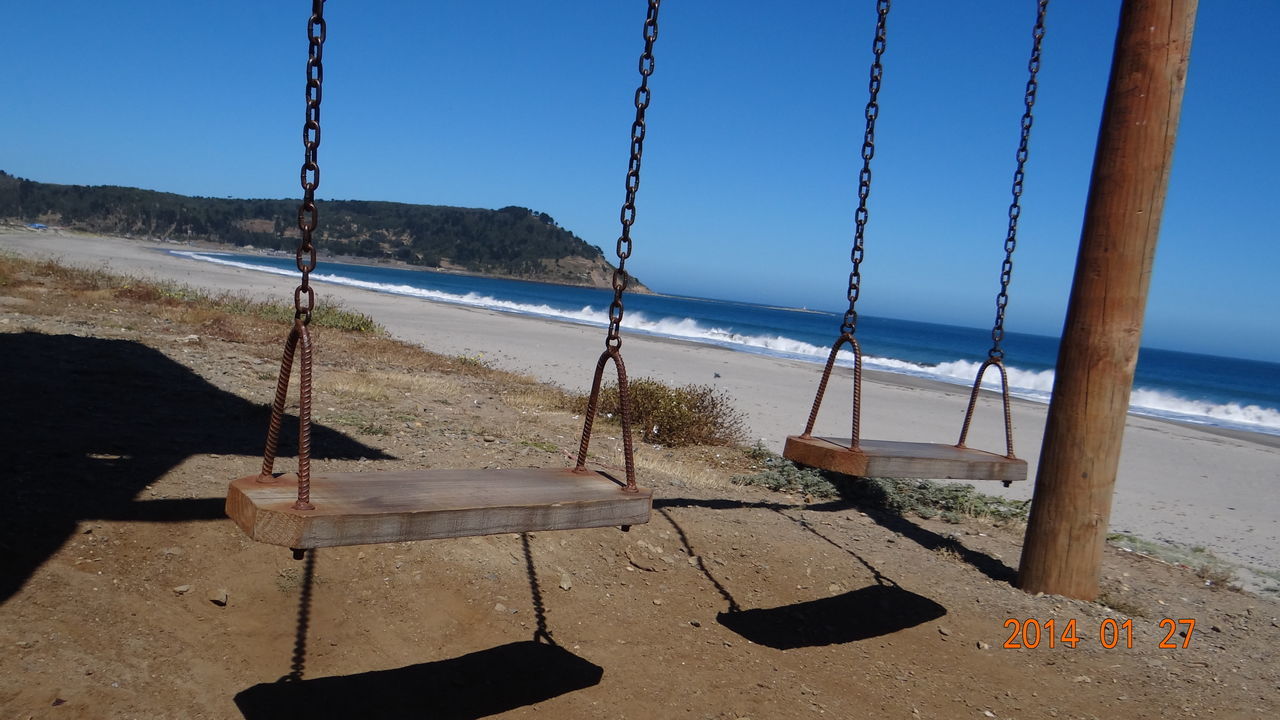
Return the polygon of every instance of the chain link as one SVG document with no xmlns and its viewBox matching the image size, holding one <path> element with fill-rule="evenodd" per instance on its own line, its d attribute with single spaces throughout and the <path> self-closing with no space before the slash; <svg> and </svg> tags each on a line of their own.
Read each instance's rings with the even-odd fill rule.
<svg viewBox="0 0 1280 720">
<path fill-rule="evenodd" d="M 297 267 L 302 274 L 300 284 L 294 291 L 295 317 L 308 324 L 315 305 L 315 293 L 309 282 L 309 275 L 317 266 L 317 255 L 312 236 L 319 222 L 314 196 L 320 182 L 320 169 L 318 163 L 318 147 L 320 143 L 320 106 L 322 94 L 323 72 L 322 57 L 327 28 L 323 15 L 324 0 L 313 0 L 307 31 L 309 44 L 306 71 L 307 78 L 305 91 L 306 111 L 303 133 L 304 159 L 300 173 L 303 198 L 299 207 L 297 219 L 301 237 L 295 256 Z"/>
<path fill-rule="evenodd" d="M 1033 121 L 1033 109 L 1038 89 L 1038 73 L 1040 68 L 1042 41 L 1045 34 L 1045 17 L 1049 0 L 1039 0 L 1036 21 L 1033 30 L 1033 46 L 1028 65 L 1029 76 L 1024 93 L 1024 112 L 1021 118 L 1020 142 L 1016 155 L 1016 166 L 1011 189 L 1012 201 L 1009 207 L 1007 233 L 1004 243 L 1005 253 L 1000 275 L 1000 289 L 996 298 L 996 315 L 991 335 L 993 344 L 989 351 L 989 359 L 998 361 L 1004 358 L 1004 351 L 1001 345 L 1005 335 L 1004 322 L 1013 267 L 1012 257 L 1017 245 L 1017 234 L 1025 174 L 1025 166 L 1029 156 L 1028 147 Z"/>
<path fill-rule="evenodd" d="M 870 69 L 869 96 L 865 111 L 866 126 L 861 150 L 862 166 L 859 174 L 858 207 L 855 213 L 855 236 L 851 256 L 852 267 L 849 277 L 847 296 L 849 304 L 841 326 L 842 334 L 853 335 L 856 329 L 857 320 L 856 303 L 859 297 L 861 277 L 860 267 L 863 259 L 865 230 L 869 217 L 867 204 L 871 188 L 871 171 L 870 164 L 875 152 L 875 124 L 879 114 L 878 94 L 881 87 L 883 72 L 882 57 L 886 48 L 886 23 L 891 0 L 877 0 L 877 21 L 873 45 L 873 62 Z"/>
<path fill-rule="evenodd" d="M 658 13 L 661 0 L 649 0 L 646 19 L 643 26 L 644 48 L 638 64 L 641 81 L 634 95 L 636 114 L 631 127 L 630 160 L 625 180 L 625 199 L 620 212 L 621 234 L 616 244 L 616 254 L 619 261 L 612 278 L 612 286 L 615 292 L 608 311 L 609 325 L 606 340 L 606 348 L 616 352 L 621 346 L 620 328 L 624 312 L 622 297 L 630 279 L 624 267 L 632 251 L 632 240 L 630 233 L 636 217 L 635 199 L 639 186 L 643 146 L 646 132 L 645 113 L 651 98 L 648 81 L 654 70 L 653 47 L 658 35 Z"/>
</svg>

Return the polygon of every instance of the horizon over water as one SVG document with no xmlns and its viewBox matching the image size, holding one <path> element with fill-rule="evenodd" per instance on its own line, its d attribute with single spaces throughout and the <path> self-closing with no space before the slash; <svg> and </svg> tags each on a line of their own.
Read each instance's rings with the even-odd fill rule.
<svg viewBox="0 0 1280 720">
<path fill-rule="evenodd" d="M 1215 356 L 1143 347 L 1140 351 L 1130 406 L 1130 413 L 1195 424 L 1280 435 L 1280 363 Z M 694 297 L 630 294 L 623 331 L 697 342 L 757 354 L 823 364 L 838 333 L 842 313 Z M 434 301 L 591 325 L 605 326 L 611 290 L 423 270 L 327 262 L 311 276 L 313 280 Z M 861 315 L 858 330 L 865 368 L 969 386 L 991 343 L 990 330 Z M 1047 404 L 1051 393 L 1058 346 L 1058 338 L 1007 331 L 1004 342 L 1011 394 Z M 279 275 L 298 275 L 291 255 L 248 255 L 232 252 L 169 250 L 175 256 Z M 998 374 L 988 373 L 983 385 L 998 389 Z M 839 365 L 852 366 L 852 354 L 842 351 Z"/>
</svg>

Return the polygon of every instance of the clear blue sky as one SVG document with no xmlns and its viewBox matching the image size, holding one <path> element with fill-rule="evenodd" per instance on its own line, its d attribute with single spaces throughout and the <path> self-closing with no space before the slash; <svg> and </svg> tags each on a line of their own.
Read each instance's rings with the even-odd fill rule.
<svg viewBox="0 0 1280 720">
<path fill-rule="evenodd" d="M 321 196 L 495 208 L 517 204 L 543 211 L 610 254 L 616 240 L 645 4 L 640 0 L 410 2 L 333 0 L 327 6 Z M 632 270 L 658 291 L 832 309 L 843 308 L 874 3 L 829 0 L 795 3 L 717 0 L 667 0 L 662 10 Z M 124 185 L 206 196 L 297 197 L 308 1 L 219 3 L 131 2 L 9 3 L 0 53 L 0 170 L 44 182 Z M 991 323 L 1035 2 L 897 0 L 891 14 L 861 310 L 869 314 L 979 326 Z M 1270 0 L 1202 0 L 1179 140 L 1151 292 L 1145 344 L 1280 361 L 1280 215 L 1277 136 L 1280 3 Z M 1120 0 L 1054 0 L 1050 12 L 1008 328 L 1051 335 L 1061 330 Z"/>
</svg>

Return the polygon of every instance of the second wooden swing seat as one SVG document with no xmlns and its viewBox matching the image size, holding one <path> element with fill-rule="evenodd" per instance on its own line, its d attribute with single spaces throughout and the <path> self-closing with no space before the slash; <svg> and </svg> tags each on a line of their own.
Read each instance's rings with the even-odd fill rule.
<svg viewBox="0 0 1280 720">
<path fill-rule="evenodd" d="M 1027 479 L 1027 462 L 1014 456 L 1007 373 L 999 358 L 990 358 L 981 366 L 972 389 L 959 440 L 955 445 L 930 443 L 860 439 L 860 428 L 862 356 L 859 344 L 850 334 L 844 334 L 834 345 L 827 361 L 804 433 L 787 437 L 782 456 L 799 464 L 853 476 L 872 477 L 1001 481 L 1006 485 Z M 852 434 L 850 438 L 814 437 L 812 432 L 840 347 L 849 342 L 854 355 L 854 378 Z M 1006 455 L 966 447 L 965 443 L 978 398 L 984 373 L 990 367 L 996 367 L 1001 375 L 1006 439 Z"/>
<path fill-rule="evenodd" d="M 944 444 L 899 441 L 861 440 L 857 447 L 852 447 L 850 438 L 788 436 L 783 456 L 795 462 L 844 474 L 863 477 L 913 478 L 988 480 L 1012 482 L 1025 480 L 1027 475 L 1026 461 L 976 449 Z"/>
<path fill-rule="evenodd" d="M 875 153 L 875 127 L 879 113 L 878 94 L 881 89 L 889 2 L 882 0 L 877 3 L 877 19 L 871 69 L 858 196 L 847 299 L 849 304 L 839 335 L 830 352 L 804 433 L 786 438 L 783 456 L 799 464 L 854 476 L 923 479 L 994 480 L 1009 484 L 1027 479 L 1027 462 L 1015 456 L 1007 372 L 1003 362 L 1004 319 L 1016 243 L 1033 110 L 1037 92 L 1045 13 L 1049 0 L 1038 0 L 1024 104 L 1004 249 L 995 322 L 991 334 L 993 343 L 976 376 L 957 444 L 862 440 L 860 434 L 862 351 L 855 337 L 865 231 L 868 220 L 868 200 L 871 188 L 871 161 Z M 850 438 L 813 437 L 813 431 L 822 400 L 841 347 L 847 343 L 854 356 L 852 426 Z M 1005 455 L 970 448 L 965 445 L 986 370 L 994 366 L 1000 373 L 1006 441 Z"/>
</svg>

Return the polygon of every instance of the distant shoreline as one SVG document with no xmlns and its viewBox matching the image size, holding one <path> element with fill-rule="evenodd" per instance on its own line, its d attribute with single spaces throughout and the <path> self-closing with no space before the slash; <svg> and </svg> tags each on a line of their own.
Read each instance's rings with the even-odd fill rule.
<svg viewBox="0 0 1280 720">
<path fill-rule="evenodd" d="M 1258 442 L 1269 445 L 1280 445 L 1280 433 L 1239 426 L 1230 426 L 1168 416 L 1158 411 L 1139 406 L 1130 410 L 1129 415 L 1201 429 L 1225 436 L 1246 439 L 1255 435 L 1259 436 Z M 925 377 L 904 372 L 867 368 L 863 371 L 883 382 L 930 388 L 935 390 L 968 393 L 971 386 L 971 380 L 957 381 Z M 689 343 L 698 347 L 709 347 L 736 353 L 743 353 L 768 357 L 783 357 L 749 345 L 727 347 L 715 342 L 683 337 L 673 337 L 633 328 L 629 330 L 624 327 L 624 334 L 643 336 L 652 340 Z M 536 313 L 528 314 L 512 309 L 496 309 L 509 314 L 572 324 L 594 324 L 580 320 Z M 733 304 L 751 304 L 737 301 L 655 294 L 659 297 L 668 297 L 685 301 Z M 1047 400 L 1036 397 L 1030 398 L 1015 394 L 1011 400 L 1042 407 L 1048 406 Z M 230 253 L 219 251 L 223 255 L 236 255 L 248 258 L 265 256 L 272 257 L 288 257 L 289 253 L 267 252 L 256 255 L 252 253 Z M 805 364 L 820 365 L 825 359 L 825 353 L 820 357 L 789 358 Z M 395 267 L 394 263 L 379 263 L 375 262 L 349 263 L 369 267 Z M 469 308 L 467 303 L 453 302 L 447 299 L 419 298 Z M 386 292 L 393 295 L 413 297 L 413 294 L 369 289 L 374 292 Z M 837 372 L 848 374 L 849 368 L 838 366 Z M 341 256 L 335 256 L 331 262 L 346 262 Z M 998 396 L 989 388 L 984 388 L 982 392 Z M 788 312 L 801 310 L 789 308 L 777 308 Z M 344 285 L 340 281 L 333 285 Z"/>
<path fill-rule="evenodd" d="M 0 231 L 15 232 L 50 233 L 72 237 L 95 238 L 109 238 L 127 242 L 148 243 L 164 246 L 175 246 L 225 254 L 267 257 L 294 257 L 294 252 L 231 245 L 204 240 L 170 240 L 124 236 L 100 233 L 54 226 L 34 230 L 26 224 L 0 223 Z M 478 272 L 455 267 L 433 267 L 417 265 L 394 259 L 331 254 L 323 250 L 318 250 L 318 261 L 375 267 L 382 267 L 441 274 L 531 282 L 551 285 L 609 290 L 612 286 L 562 282 L 550 279 L 535 278 Z M 632 277 L 632 283 L 626 290 L 630 293 L 660 295 Z"/>
<path fill-rule="evenodd" d="M 88 240 L 110 239 L 116 241 L 153 246 L 162 251 L 183 248 L 226 255 L 252 257 L 293 257 L 293 253 L 260 249 L 229 248 L 221 244 L 204 241 L 162 241 L 97 234 L 59 228 L 37 231 L 21 227 L 12 230 L 40 234 L 48 232 Z M 1140 412 L 1130 411 L 1128 416 L 1194 429 L 1223 437 L 1256 443 L 1268 447 L 1280 448 L 1280 435 L 1235 427 L 1225 427 Z M 336 255 L 322 255 L 320 261 L 370 267 L 384 267 L 461 276 L 523 281 L 568 287 L 593 287 L 448 269 L 428 268 L 399 261 Z M 879 382 L 949 393 L 962 393 L 966 398 L 971 386 L 889 371 L 866 369 L 863 374 Z M 651 341 L 686 344 L 692 347 L 766 357 L 772 356 L 687 339 L 635 332 L 627 333 L 624 327 L 624 337 L 642 337 Z M 529 316 L 513 312 L 508 315 L 584 327 L 591 327 L 571 320 L 549 316 Z M 650 292 L 653 296 L 677 298 L 698 301 L 735 303 L 740 301 L 722 300 Z M 1048 403 L 1015 396 L 1010 401 L 1044 409 Z M 822 311 L 777 306 L 780 310 L 828 314 Z M 837 366 L 836 375 L 850 376 L 850 369 Z M 994 391 L 984 388 L 984 396 L 999 397 Z M 794 360 L 804 365 L 814 365 L 814 360 Z M 465 309 L 480 309 L 446 303 L 441 303 Z M 391 293 L 380 293 L 398 297 L 407 297 Z"/>
<path fill-rule="evenodd" d="M 561 282 L 548 279 L 543 279 L 477 272 L 459 268 L 439 268 L 407 263 L 401 260 L 332 254 L 321 251 L 318 254 L 318 263 L 327 262 L 374 267 L 383 267 L 413 271 L 451 275 L 521 281 L 568 287 L 579 287 L 605 290 L 612 289 L 607 286 Z M 248 249 L 200 240 L 198 241 L 170 241 L 176 244 L 208 251 L 236 255 L 248 255 L 278 257 L 294 257 L 294 253 L 256 248 Z M 641 283 L 637 286 L 629 286 L 627 292 L 659 295 Z M 93 237 L 104 237 L 99 234 L 63 230 Z M 136 240 L 142 242 L 163 242 L 158 241 L 116 237 L 122 240 Z"/>
</svg>

